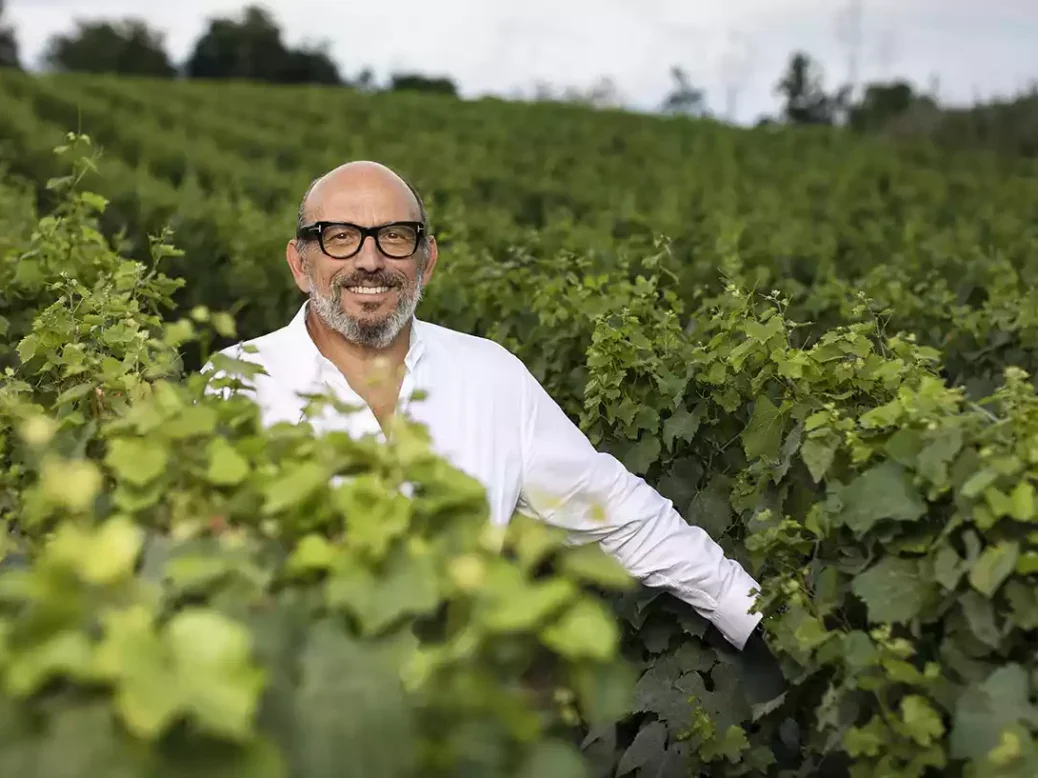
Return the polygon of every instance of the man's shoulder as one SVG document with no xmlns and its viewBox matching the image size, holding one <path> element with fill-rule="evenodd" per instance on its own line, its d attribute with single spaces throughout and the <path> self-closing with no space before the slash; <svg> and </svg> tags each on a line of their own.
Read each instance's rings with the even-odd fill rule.
<svg viewBox="0 0 1038 778">
<path fill-rule="evenodd" d="M 500 343 L 488 338 L 459 331 L 423 320 L 419 324 L 423 338 L 428 348 L 435 349 L 441 357 L 448 357 L 455 361 L 459 370 L 472 368 L 497 373 L 504 373 L 515 377 L 525 374 L 527 370 L 523 362 L 513 353 Z"/>
</svg>

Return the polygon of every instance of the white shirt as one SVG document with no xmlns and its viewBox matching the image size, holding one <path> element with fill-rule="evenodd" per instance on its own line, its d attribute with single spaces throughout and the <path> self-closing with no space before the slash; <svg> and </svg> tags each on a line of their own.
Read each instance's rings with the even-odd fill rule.
<svg viewBox="0 0 1038 778">
<path fill-rule="evenodd" d="M 730 643 L 741 649 L 762 615 L 749 613 L 758 583 L 699 527 L 689 525 L 676 511 L 673 505 L 611 455 L 597 451 L 517 357 L 496 342 L 414 319 L 397 412 L 427 426 L 435 452 L 485 485 L 492 523 L 504 527 L 517 511 L 566 530 L 573 543 L 599 542 L 632 576 L 648 586 L 665 588 L 710 621 Z M 318 433 L 341 429 L 354 437 L 384 435 L 371 409 L 349 385 L 339 370 L 318 351 L 305 325 L 306 303 L 286 327 L 222 351 L 230 357 L 262 365 L 267 374 L 248 379 L 265 424 L 301 422 L 306 400 L 299 395 L 332 392 L 345 403 L 363 408 L 347 415 L 329 411 L 310 421 Z M 424 399 L 410 401 L 416 390 L 426 393 Z M 257 348 L 253 354 L 242 350 L 243 344 Z"/>
</svg>

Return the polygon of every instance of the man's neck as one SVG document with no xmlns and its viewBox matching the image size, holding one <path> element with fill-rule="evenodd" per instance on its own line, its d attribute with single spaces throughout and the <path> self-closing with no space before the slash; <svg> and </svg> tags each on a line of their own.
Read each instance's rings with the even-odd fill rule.
<svg viewBox="0 0 1038 778">
<path fill-rule="evenodd" d="M 337 367 L 347 380 L 359 393 L 364 394 L 360 385 L 375 381 L 380 383 L 388 378 L 394 385 L 398 386 L 409 347 L 413 322 L 409 321 L 390 345 L 383 349 L 375 349 L 350 342 L 339 332 L 329 327 L 308 307 L 305 319 L 307 331 L 320 353 Z"/>
</svg>

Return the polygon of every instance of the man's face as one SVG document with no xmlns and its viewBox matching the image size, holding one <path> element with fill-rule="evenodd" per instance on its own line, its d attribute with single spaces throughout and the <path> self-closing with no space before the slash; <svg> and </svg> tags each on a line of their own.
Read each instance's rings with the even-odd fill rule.
<svg viewBox="0 0 1038 778">
<path fill-rule="evenodd" d="M 334 259 L 323 252 L 318 241 L 313 240 L 297 246 L 299 266 L 306 278 L 312 309 L 328 327 L 338 332 L 354 344 L 377 350 L 385 349 L 393 342 L 412 318 L 422 295 L 423 282 L 434 247 L 423 241 L 416 252 L 408 258 L 393 258 L 382 253 L 369 235 L 358 253 L 346 259 Z M 322 182 L 313 193 L 307 221 L 341 221 L 366 226 L 376 226 L 393 222 L 418 220 L 417 205 L 407 186 L 384 175 L 373 175 L 369 170 L 366 175 L 347 175 Z"/>
</svg>

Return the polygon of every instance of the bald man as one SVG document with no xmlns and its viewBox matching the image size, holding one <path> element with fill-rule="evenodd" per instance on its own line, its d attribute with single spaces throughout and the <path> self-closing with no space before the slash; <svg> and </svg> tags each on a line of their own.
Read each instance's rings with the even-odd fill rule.
<svg viewBox="0 0 1038 778">
<path fill-rule="evenodd" d="M 372 162 L 354 162 L 336 168 L 314 182 L 302 198 L 295 238 L 287 242 L 286 259 L 297 286 L 308 298 L 287 326 L 222 352 L 261 365 L 267 373 L 250 380 L 265 423 L 301 422 L 307 401 L 300 395 L 330 392 L 361 411 L 339 414 L 328 408 L 310 421 L 318 432 L 338 430 L 357 436 L 373 435 L 383 439 L 393 414 L 403 414 L 427 427 L 437 452 L 485 485 L 492 523 L 505 526 L 517 511 L 566 530 L 574 542 L 597 542 L 645 585 L 664 588 L 706 617 L 731 644 L 742 650 L 761 617 L 750 612 L 757 583 L 700 528 L 686 523 L 669 502 L 610 455 L 598 452 L 517 358 L 497 343 L 420 320 L 415 315 L 424 286 L 432 280 L 438 260 L 436 240 L 428 231 L 426 211 L 418 193 L 390 169 Z M 418 390 L 426 396 L 420 401 L 410 401 Z"/>
</svg>

